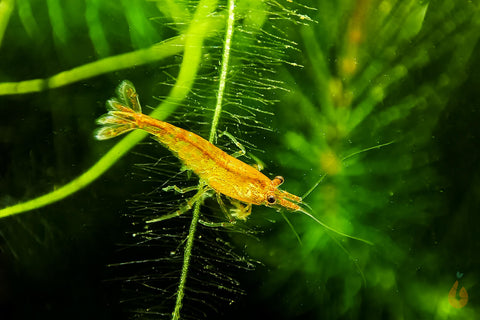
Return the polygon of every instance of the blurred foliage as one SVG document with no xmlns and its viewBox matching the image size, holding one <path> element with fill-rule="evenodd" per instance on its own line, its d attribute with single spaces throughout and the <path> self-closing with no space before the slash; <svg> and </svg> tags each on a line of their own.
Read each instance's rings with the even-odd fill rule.
<svg viewBox="0 0 480 320">
<path fill-rule="evenodd" d="M 374 247 L 330 233 L 299 212 L 286 214 L 304 243 L 300 245 L 286 222 L 272 209 L 254 207 L 251 218 L 232 232 L 200 227 L 184 308 L 190 318 L 218 318 L 335 319 L 473 319 L 479 308 L 477 300 L 479 260 L 478 218 L 479 178 L 478 106 L 480 13 L 478 3 L 466 1 L 361 0 L 323 1 L 271 1 L 237 0 L 235 26 L 224 104 L 219 129 L 231 131 L 248 150 L 247 163 L 258 159 L 266 164 L 265 174 L 285 176 L 285 190 L 302 196 L 325 173 L 326 177 L 305 200 L 315 216 L 340 231 L 374 241 Z M 94 119 L 104 112 L 104 104 L 122 79 L 133 81 L 144 105 L 175 104 L 167 121 L 207 137 L 214 109 L 222 58 L 227 1 L 205 1 L 213 10 L 197 25 L 202 37 L 200 57 L 188 60 L 183 50 L 190 23 L 199 10 L 199 1 L 100 1 L 19 0 L 0 2 L 0 105 L 5 112 L 0 123 L 0 202 L 1 208 L 28 200 L 64 185 L 90 168 L 115 142 L 100 143 L 92 138 Z M 160 191 L 165 184 L 195 185 L 195 178 L 180 172 L 179 163 L 157 144 L 145 140 L 97 181 L 63 201 L 21 215 L 0 219 L 0 315 L 4 319 L 49 318 L 117 318 L 136 317 L 168 318 L 182 263 L 182 247 L 190 221 L 190 214 L 146 232 L 141 224 L 131 225 L 144 215 L 162 214 L 180 206 L 186 198 Z M 472 297 L 462 309 L 451 308 L 447 296 L 456 278 Z M 201 213 L 210 219 L 222 217 L 214 201 L 207 201 Z M 237 148 L 225 138 L 217 142 L 232 154 Z M 390 145 L 357 153 L 390 141 Z"/>
<path fill-rule="evenodd" d="M 474 178 L 452 181 L 452 167 L 458 167 L 464 158 L 478 159 L 475 143 L 465 141 L 466 135 L 478 136 L 474 125 L 478 119 L 477 103 L 457 101 L 466 91 L 478 85 L 478 78 L 469 84 L 470 70 L 478 55 L 479 13 L 477 4 L 464 2 L 380 1 L 365 0 L 307 3 L 317 11 L 312 17 L 318 22 L 296 30 L 294 38 L 300 45 L 306 67 L 300 72 L 284 71 L 284 75 L 292 90 L 282 101 L 283 108 L 276 113 L 276 126 L 282 135 L 282 148 L 275 148 L 276 162 L 293 177 L 301 177 L 300 185 L 289 187 L 298 192 L 316 181 L 321 173 L 329 174 L 316 191 L 306 200 L 317 215 L 334 227 L 373 241 L 375 245 L 372 249 L 346 239 L 338 239 L 349 252 L 345 255 L 322 229 L 301 216 L 293 222 L 305 243 L 300 249 L 286 227 L 277 233 L 269 233 L 260 245 L 251 250 L 270 266 L 277 266 L 280 272 L 263 285 L 265 293 L 278 296 L 281 291 L 289 318 L 402 319 L 424 318 L 435 319 L 471 319 L 478 310 L 478 306 L 473 300 L 463 309 L 454 309 L 449 305 L 447 294 L 456 279 L 455 272 L 464 270 L 468 275 L 461 281 L 469 293 L 478 289 L 478 259 L 471 259 L 480 244 L 473 236 L 479 229 L 469 224 L 478 208 L 475 201 L 468 200 L 459 195 L 458 188 L 475 195 Z M 469 134 L 461 135 L 447 129 L 452 115 L 460 111 L 476 117 L 463 126 Z M 342 160 L 351 153 L 387 141 L 395 141 L 391 145 Z M 453 135 L 458 141 L 458 157 L 447 159 Z M 458 171 L 478 172 L 478 164 L 471 164 Z M 362 282 L 357 266 L 365 273 L 366 287 Z M 470 207 L 459 212 L 459 206 Z"/>
</svg>

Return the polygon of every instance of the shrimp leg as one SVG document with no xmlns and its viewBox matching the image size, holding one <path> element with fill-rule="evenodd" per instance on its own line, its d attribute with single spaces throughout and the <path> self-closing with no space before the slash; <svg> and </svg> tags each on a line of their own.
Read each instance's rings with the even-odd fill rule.
<svg viewBox="0 0 480 320">
<path fill-rule="evenodd" d="M 200 219 L 198 222 L 207 227 L 233 227 L 236 223 L 236 221 L 228 211 L 222 199 L 221 198 L 221 194 L 217 193 L 216 192 L 217 201 L 222 211 L 225 215 L 228 221 L 229 222 L 213 222 Z"/>
<path fill-rule="evenodd" d="M 231 156 L 235 158 L 238 158 L 246 154 L 246 151 L 244 147 L 233 135 L 226 131 L 223 131 L 218 137 L 227 136 L 240 150 L 232 154 Z M 263 171 L 264 165 L 260 159 L 256 157 L 251 154 L 249 154 L 250 157 L 254 159 L 256 163 L 251 165 L 259 171 Z"/>
<path fill-rule="evenodd" d="M 231 222 L 216 222 L 206 221 L 201 219 L 200 218 L 199 223 L 207 227 L 214 227 L 212 228 L 218 227 L 222 227 L 226 228 L 228 227 L 232 227 L 235 225 L 235 221 Z"/>
<path fill-rule="evenodd" d="M 188 200 L 184 206 L 183 206 L 178 210 L 172 213 L 168 214 L 146 221 L 146 223 L 154 223 L 170 219 L 181 215 L 189 211 L 197 201 L 199 201 L 207 194 L 210 189 L 205 190 L 207 189 L 204 187 L 200 187 L 202 188 L 199 188 L 197 193 Z"/>
<path fill-rule="evenodd" d="M 252 208 L 252 204 L 245 204 L 245 205 L 238 201 L 233 199 L 230 199 L 231 204 L 236 208 L 229 210 L 231 211 L 233 216 L 238 219 L 245 220 L 251 213 Z"/>
<path fill-rule="evenodd" d="M 161 189 L 164 191 L 169 191 L 173 190 L 178 193 L 182 194 L 197 190 L 198 190 L 198 186 L 192 186 L 184 188 L 179 188 L 178 186 L 174 185 L 170 186 L 168 186 Z"/>
<path fill-rule="evenodd" d="M 226 131 L 224 131 L 218 136 L 220 137 L 225 136 L 229 138 L 240 150 L 236 152 L 231 155 L 232 157 L 237 158 L 242 156 L 246 154 L 246 151 L 243 145 L 240 143 L 238 141 L 233 135 Z"/>
<path fill-rule="evenodd" d="M 217 201 L 222 211 L 227 219 L 230 223 L 235 223 L 235 220 L 229 212 L 226 207 L 225 204 L 221 198 L 221 194 L 217 193 L 216 194 Z"/>
</svg>

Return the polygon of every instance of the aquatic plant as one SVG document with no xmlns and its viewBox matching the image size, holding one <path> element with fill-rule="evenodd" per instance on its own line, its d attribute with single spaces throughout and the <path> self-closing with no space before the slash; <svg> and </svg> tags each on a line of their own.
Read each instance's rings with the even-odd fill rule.
<svg viewBox="0 0 480 320">
<path fill-rule="evenodd" d="M 47 317 L 49 310 L 65 315 L 79 309 L 78 316 L 116 317 L 118 308 L 144 318 L 196 318 L 232 310 L 237 318 L 264 312 L 282 318 L 447 318 L 452 315 L 469 320 L 479 308 L 470 302 L 460 309 L 451 308 L 448 295 L 457 271 L 468 271 L 459 283 L 470 293 L 475 291 L 478 262 L 467 257 L 475 251 L 475 241 L 463 244 L 463 236 L 472 237 L 473 230 L 466 228 L 461 239 L 453 229 L 468 226 L 469 199 L 475 198 L 475 165 L 469 167 L 474 174 L 460 181 L 449 175 L 448 151 L 440 142 L 447 140 L 452 114 L 459 113 L 459 89 L 470 78 L 478 43 L 479 11 L 477 3 L 426 1 L 248 1 L 89 1 L 64 4 L 51 0 L 44 5 L 33 0 L 2 1 L 0 10 L 1 104 L 7 115 L 1 126 L 3 165 L 0 204 L 2 251 L 11 280 L 5 282 L 10 293 L 28 286 L 32 293 L 49 291 L 52 298 L 41 299 L 36 310 Z M 189 196 L 161 190 L 170 185 L 195 186 L 198 181 L 180 168 L 178 161 L 140 133 L 132 133 L 120 142 L 100 143 L 93 139 L 94 119 L 104 112 L 104 104 L 123 78 L 134 82 L 144 104 L 156 104 L 150 114 L 199 134 L 232 153 L 239 149 L 229 138 L 214 136 L 225 129 L 247 149 L 247 163 L 264 162 L 266 175 L 283 174 L 289 191 L 300 195 L 321 181 L 306 199 L 314 214 L 336 229 L 373 241 L 373 247 L 337 236 L 299 215 L 285 213 L 302 244 L 280 214 L 272 210 L 255 208 L 250 219 L 232 229 L 210 228 L 195 224 L 201 216 L 216 222 L 224 218 L 214 198 L 197 203 L 190 215 L 145 228 L 145 217 L 158 216 L 180 208 Z M 102 290 L 94 291 L 83 279 L 96 283 L 107 278 L 113 298 L 102 297 Z M 465 201 L 451 189 L 464 183 Z M 121 242 L 119 253 L 113 253 L 113 242 Z M 105 306 L 119 300 L 123 308 Z M 11 295 L 11 304 L 16 304 L 19 293 Z M 70 297 L 64 308 L 60 296 Z M 239 299 L 249 307 L 238 308 Z M 454 250 L 459 260 L 449 259 Z"/>
</svg>

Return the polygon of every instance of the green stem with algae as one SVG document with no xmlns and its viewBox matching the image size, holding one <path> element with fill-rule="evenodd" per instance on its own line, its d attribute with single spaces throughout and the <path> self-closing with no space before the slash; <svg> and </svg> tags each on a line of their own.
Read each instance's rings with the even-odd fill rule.
<svg viewBox="0 0 480 320">
<path fill-rule="evenodd" d="M 2 43 L 4 34 L 6 29 L 12 12 L 14 8 L 15 2 L 14 0 L 5 0 L 0 2 L 0 48 Z"/>
<path fill-rule="evenodd" d="M 192 252 L 194 237 L 197 225 L 199 220 L 200 212 L 201 200 L 198 200 L 195 205 L 187 239 L 184 251 L 184 257 L 179 285 L 177 290 L 177 294 L 175 308 L 172 314 L 172 320 L 176 320 L 180 319 L 180 313 L 183 303 L 185 288 L 187 277 L 189 271 L 190 261 Z"/>
<path fill-rule="evenodd" d="M 216 102 L 215 110 L 210 133 L 209 137 L 209 141 L 212 143 L 214 141 L 216 130 L 222 109 L 223 97 L 225 89 L 228 70 L 229 59 L 232 39 L 233 35 L 234 28 L 233 28 L 235 16 L 234 9 L 234 1 L 230 0 L 228 4 L 229 8 L 227 22 L 227 29 L 225 35 L 224 45 L 224 49 L 222 57 L 222 63 Z"/>
<path fill-rule="evenodd" d="M 226 80 L 228 71 L 228 63 L 230 55 L 230 51 L 233 34 L 233 28 L 235 17 L 234 11 L 235 7 L 234 0 L 228 0 L 228 14 L 226 31 L 221 66 L 221 72 L 219 80 L 219 86 L 217 94 L 217 99 L 211 128 L 209 138 L 209 142 L 213 143 L 218 124 L 219 118 L 221 113 L 223 101 L 223 96 L 226 84 Z M 181 276 L 177 292 L 176 302 L 174 311 L 172 314 L 172 320 L 176 320 L 180 319 L 180 313 L 183 303 L 185 287 L 189 270 L 194 238 L 196 229 L 199 219 L 201 203 L 203 199 L 199 199 L 196 203 L 194 208 L 192 220 L 190 226 L 184 251 L 184 256 Z M 198 187 L 202 188 L 204 183 L 200 182 Z"/>
<path fill-rule="evenodd" d="M 0 83 L 0 95 L 5 95 L 22 94 L 38 92 L 49 89 L 56 88 L 70 84 L 86 79 L 115 71 L 154 62 L 179 53 L 184 49 L 185 41 L 185 35 L 175 37 L 154 45 L 149 48 L 127 53 L 105 58 L 65 71 L 44 79 L 34 79 L 17 82 L 6 82 Z"/>
</svg>

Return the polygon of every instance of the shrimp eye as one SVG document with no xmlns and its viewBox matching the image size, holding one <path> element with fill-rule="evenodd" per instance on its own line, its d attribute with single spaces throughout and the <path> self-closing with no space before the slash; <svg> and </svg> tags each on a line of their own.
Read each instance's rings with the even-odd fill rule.
<svg viewBox="0 0 480 320">
<path fill-rule="evenodd" d="M 270 204 L 275 204 L 276 201 L 275 196 L 271 195 L 268 195 L 267 198 L 267 202 Z"/>
</svg>

